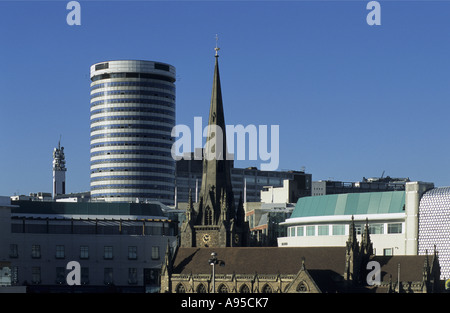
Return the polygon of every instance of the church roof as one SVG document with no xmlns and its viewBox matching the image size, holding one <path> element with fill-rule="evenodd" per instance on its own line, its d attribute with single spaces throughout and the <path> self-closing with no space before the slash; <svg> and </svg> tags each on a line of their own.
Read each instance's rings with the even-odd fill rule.
<svg viewBox="0 0 450 313">
<path fill-rule="evenodd" d="M 210 275 L 212 270 L 209 261 L 212 252 L 217 253 L 218 260 L 223 261 L 225 266 L 215 266 L 215 274 L 272 275 L 295 275 L 301 270 L 303 259 L 306 270 L 322 292 L 339 292 L 342 286 L 343 275 L 345 271 L 346 254 L 345 247 L 228 247 L 224 248 L 179 248 L 174 259 L 172 274 L 186 275 L 205 274 Z M 402 256 L 372 256 L 368 261 L 377 261 L 380 265 L 382 283 L 397 283 L 399 273 L 401 282 L 422 282 L 424 265 L 426 260 L 426 255 L 418 255 Z M 365 286 L 357 287 L 358 292 L 382 292 L 386 292 L 387 284 L 382 287 L 372 288 Z M 372 269 L 368 269 L 361 274 L 365 277 Z M 428 256 L 430 264 L 433 256 Z"/>
<path fill-rule="evenodd" d="M 345 247 L 246 247 L 225 247 L 223 248 L 179 248 L 173 264 L 174 274 L 209 274 L 211 271 L 211 267 L 208 262 L 212 252 L 216 252 L 218 259 L 225 262 L 225 266 L 216 266 L 216 274 L 223 274 L 232 273 L 241 274 L 295 274 L 300 270 L 302 263 L 302 259 L 304 259 L 306 268 L 309 270 L 315 269 L 320 270 L 332 270 L 340 274 L 344 273 L 345 265 Z"/>
<path fill-rule="evenodd" d="M 426 258 L 426 255 L 400 255 L 396 256 L 372 256 L 370 260 L 379 262 L 381 269 L 381 276 L 380 278 L 382 282 L 388 282 L 391 280 L 395 283 L 398 279 L 399 274 L 400 276 L 400 280 L 404 282 L 413 282 L 422 281 L 423 270 Z M 428 256 L 431 265 L 432 260 L 432 256 Z"/>
</svg>

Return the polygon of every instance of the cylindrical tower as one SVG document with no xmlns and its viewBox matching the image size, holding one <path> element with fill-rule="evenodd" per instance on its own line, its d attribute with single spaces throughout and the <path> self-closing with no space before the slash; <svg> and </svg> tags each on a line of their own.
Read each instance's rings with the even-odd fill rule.
<svg viewBox="0 0 450 313">
<path fill-rule="evenodd" d="M 90 168 L 91 200 L 101 200 L 113 202 L 131 202 L 151 200 L 157 200 L 169 205 L 174 204 L 175 172 L 175 161 L 172 157 L 171 150 L 174 139 L 170 134 L 175 124 L 175 68 L 168 64 L 150 61 L 128 60 L 118 60 L 93 64 L 90 69 L 91 85 Z"/>
</svg>

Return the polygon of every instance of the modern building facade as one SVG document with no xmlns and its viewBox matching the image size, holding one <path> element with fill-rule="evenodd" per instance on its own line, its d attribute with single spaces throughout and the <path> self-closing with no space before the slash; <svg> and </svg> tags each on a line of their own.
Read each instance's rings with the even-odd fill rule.
<svg viewBox="0 0 450 313">
<path fill-rule="evenodd" d="M 450 279 L 450 187 L 440 187 L 427 191 L 420 200 L 419 211 L 419 218 L 418 225 L 419 229 L 418 236 L 418 253 L 422 255 L 434 250 L 435 249 L 439 251 L 439 256 L 441 267 L 441 279 Z"/>
<path fill-rule="evenodd" d="M 91 87 L 90 163 L 91 195 L 92 201 L 122 202 L 154 200 L 170 205 L 174 203 L 175 173 L 175 163 L 171 154 L 173 139 L 171 132 L 175 124 L 175 68 L 171 65 L 159 62 L 134 60 L 118 60 L 93 64 L 90 69 Z"/>
<path fill-rule="evenodd" d="M 308 246 L 344 246 L 350 230 L 351 221 L 354 220 L 357 234 L 362 234 L 364 224 L 368 223 L 372 242 L 375 255 L 418 255 L 419 213 L 419 205 L 422 195 L 428 190 L 433 189 L 433 184 L 418 182 L 408 182 L 404 191 L 369 192 L 359 193 L 340 194 L 300 198 L 290 218 L 281 224 L 287 227 L 287 237 L 278 237 L 278 245 L 282 247 L 297 246 L 303 247 Z"/>
<path fill-rule="evenodd" d="M 0 223 L 1 239 L 0 262 L 9 263 L 11 286 L 26 286 L 28 292 L 157 292 L 159 288 L 159 277 L 166 247 L 177 244 L 178 223 L 170 218 L 169 212 L 164 212 L 164 206 L 159 203 L 114 203 L 98 202 L 70 203 L 50 201 L 13 201 L 0 206 Z M 66 266 L 72 261 L 80 263 L 80 285 L 70 286 L 66 280 L 69 271 Z"/>
</svg>

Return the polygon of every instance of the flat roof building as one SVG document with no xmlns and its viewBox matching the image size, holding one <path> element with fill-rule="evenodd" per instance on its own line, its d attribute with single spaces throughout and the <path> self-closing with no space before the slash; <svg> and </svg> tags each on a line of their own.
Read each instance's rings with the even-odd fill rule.
<svg viewBox="0 0 450 313">
<path fill-rule="evenodd" d="M 316 196 L 300 198 L 290 218 L 281 224 L 287 227 L 287 237 L 278 238 L 278 246 L 344 246 L 348 235 L 350 222 L 354 219 L 357 234 L 362 234 L 364 223 L 368 222 L 375 255 L 418 255 L 417 235 L 419 231 L 418 224 L 419 202 L 423 194 L 428 190 L 433 188 L 433 184 L 418 182 L 407 182 L 405 191 L 395 191 L 356 193 Z"/>
<path fill-rule="evenodd" d="M 171 211 L 161 203 L 117 203 L 33 201 L 12 201 L 10 206 L 1 206 L 0 218 L 1 244 L 5 249 L 0 250 L 0 262 L 9 262 L 11 271 L 11 286 L 27 286 L 27 292 L 157 292 L 159 288 L 159 277 L 166 247 L 177 244 L 178 222 L 171 219 Z M 80 263 L 80 285 L 70 287 L 65 279 L 68 274 L 67 266 L 72 260 Z"/>
</svg>

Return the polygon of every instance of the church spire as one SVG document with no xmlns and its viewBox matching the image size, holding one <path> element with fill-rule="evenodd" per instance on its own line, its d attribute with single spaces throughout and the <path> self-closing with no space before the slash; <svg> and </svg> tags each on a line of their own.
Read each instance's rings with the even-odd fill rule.
<svg viewBox="0 0 450 313">
<path fill-rule="evenodd" d="M 215 52 L 216 50 L 215 55 L 217 59 L 218 56 L 218 52 L 220 49 L 218 46 L 218 36 L 216 33 L 216 43 Z"/>
<path fill-rule="evenodd" d="M 222 189 L 229 197 L 232 190 L 231 182 L 230 161 L 227 161 L 227 150 L 224 112 L 222 98 L 218 59 L 218 48 L 216 44 L 215 64 L 212 89 L 209 116 L 203 164 L 202 184 L 199 197 L 203 197 L 204 207 L 210 206 L 210 208 L 214 208 L 214 215 L 216 216 L 221 212 L 216 211 L 217 204 L 220 200 L 222 195 Z"/>
<path fill-rule="evenodd" d="M 248 245 L 250 232 L 249 225 L 245 218 L 245 213 L 242 208 L 237 215 L 231 180 L 231 171 L 233 160 L 227 160 L 226 130 L 219 70 L 218 57 L 219 48 L 216 43 L 215 54 L 215 63 L 206 141 L 203 152 L 203 167 L 201 187 L 199 193 L 199 202 L 192 204 L 191 200 L 186 214 L 195 222 L 184 221 L 181 230 L 181 247 L 224 247 Z M 189 210 L 194 205 L 194 211 Z"/>
</svg>

